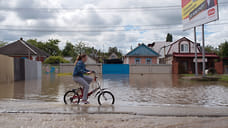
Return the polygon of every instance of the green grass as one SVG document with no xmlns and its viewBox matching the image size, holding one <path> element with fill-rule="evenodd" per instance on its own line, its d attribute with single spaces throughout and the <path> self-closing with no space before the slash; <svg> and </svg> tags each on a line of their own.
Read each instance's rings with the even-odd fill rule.
<svg viewBox="0 0 228 128">
<path fill-rule="evenodd" d="M 58 73 L 57 76 L 61 76 L 59 77 L 64 76 L 72 76 L 74 74 L 72 73 Z M 89 74 L 83 74 L 87 76 Z"/>
<path fill-rule="evenodd" d="M 227 82 L 228 82 L 228 75 L 222 75 L 220 79 L 220 81 Z"/>
<path fill-rule="evenodd" d="M 181 74 L 182 77 L 191 77 L 195 76 L 195 74 Z"/>
<path fill-rule="evenodd" d="M 206 76 L 214 77 L 212 76 L 220 78 L 219 79 L 219 81 L 226 82 L 228 82 L 228 75 L 220 75 L 216 74 L 216 75 L 209 74 Z M 181 74 L 181 77 L 193 77 L 196 75 L 194 74 Z M 200 76 L 200 75 L 199 74 L 199 76 Z"/>
<path fill-rule="evenodd" d="M 57 76 L 72 76 L 74 74 L 70 73 L 58 73 Z"/>
</svg>

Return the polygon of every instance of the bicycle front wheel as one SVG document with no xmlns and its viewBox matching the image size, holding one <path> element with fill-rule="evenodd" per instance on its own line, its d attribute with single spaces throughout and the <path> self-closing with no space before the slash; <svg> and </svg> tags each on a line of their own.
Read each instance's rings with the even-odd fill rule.
<svg viewBox="0 0 228 128">
<path fill-rule="evenodd" d="M 65 93 L 64 98 L 64 103 L 67 104 L 79 104 L 80 100 L 80 98 L 78 94 L 76 92 L 72 91 L 69 91 Z"/>
<path fill-rule="evenodd" d="M 113 94 L 112 93 L 108 91 L 103 91 L 105 92 L 100 93 L 98 97 L 98 103 L 101 105 L 113 105 L 115 103 L 115 99 Z"/>
</svg>

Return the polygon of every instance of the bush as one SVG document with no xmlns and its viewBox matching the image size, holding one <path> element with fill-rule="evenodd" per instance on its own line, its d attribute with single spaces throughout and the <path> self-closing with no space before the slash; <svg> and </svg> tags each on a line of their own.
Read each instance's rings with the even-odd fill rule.
<svg viewBox="0 0 228 128">
<path fill-rule="evenodd" d="M 44 62 L 46 64 L 54 64 L 67 63 L 71 63 L 69 61 L 64 59 L 63 57 L 59 56 L 51 56 L 47 58 Z"/>
<path fill-rule="evenodd" d="M 217 73 L 216 70 L 217 69 L 211 68 L 208 69 L 208 74 L 211 75 L 213 75 Z"/>
</svg>

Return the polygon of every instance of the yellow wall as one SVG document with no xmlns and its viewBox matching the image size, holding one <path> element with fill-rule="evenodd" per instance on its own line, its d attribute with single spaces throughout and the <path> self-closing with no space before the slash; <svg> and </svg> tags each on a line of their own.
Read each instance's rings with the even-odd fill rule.
<svg viewBox="0 0 228 128">
<path fill-rule="evenodd" d="M 0 55 L 0 82 L 3 82 L 14 81 L 14 64 L 13 60 L 14 61 L 12 57 L 9 57 L 4 55 Z"/>
</svg>

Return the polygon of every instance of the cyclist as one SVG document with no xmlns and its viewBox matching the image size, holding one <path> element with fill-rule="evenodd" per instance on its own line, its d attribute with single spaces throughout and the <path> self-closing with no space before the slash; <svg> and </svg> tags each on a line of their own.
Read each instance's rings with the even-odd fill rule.
<svg viewBox="0 0 228 128">
<path fill-rule="evenodd" d="M 90 74 L 95 72 L 93 71 L 88 70 L 85 68 L 85 64 L 84 64 L 87 60 L 87 55 L 83 54 L 84 55 L 79 55 L 76 60 L 74 64 L 75 66 L 73 74 L 73 79 L 76 83 L 77 82 L 83 86 L 83 97 L 81 102 L 85 104 L 89 104 L 88 100 L 87 102 L 88 97 L 89 85 L 92 81 L 93 80 L 92 78 L 88 76 L 84 76 L 84 74 Z"/>
</svg>

